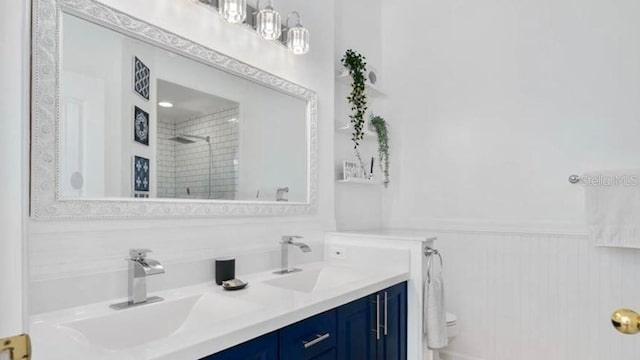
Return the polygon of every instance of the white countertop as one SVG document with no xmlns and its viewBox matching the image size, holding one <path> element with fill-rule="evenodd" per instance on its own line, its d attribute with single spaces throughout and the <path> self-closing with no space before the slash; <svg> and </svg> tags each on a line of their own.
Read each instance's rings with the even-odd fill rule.
<svg viewBox="0 0 640 360">
<path fill-rule="evenodd" d="M 423 242 L 437 239 L 433 232 L 426 230 L 391 228 L 386 229 L 375 229 L 357 230 L 333 232 L 327 233 L 331 235 L 350 236 L 363 236 L 398 240 Z"/>
<path fill-rule="evenodd" d="M 273 275 L 271 271 L 239 277 L 250 283 L 246 289 L 238 291 L 225 291 L 214 282 L 151 294 L 163 297 L 165 301 L 120 311 L 110 310 L 109 305 L 122 299 L 38 315 L 32 318 L 31 331 L 34 358 L 43 360 L 54 359 L 136 360 L 149 359 L 194 360 L 217 352 L 376 292 L 409 279 L 408 266 L 383 266 L 373 261 L 370 267 L 364 268 L 338 261 L 307 264 L 299 266 L 307 274 L 321 273 L 323 286 L 317 286 L 308 293 L 270 285 L 266 281 L 292 275 Z M 176 322 L 175 329 L 165 336 L 155 336 L 154 332 L 167 325 L 171 321 Z M 131 344 L 119 346 L 99 345 L 110 342 L 110 338 L 119 338 L 120 344 L 125 343 L 129 340 Z M 82 332 L 82 326 L 92 326 L 94 339 Z M 137 341 L 141 337 L 147 336 L 150 341 Z M 129 321 L 126 326 L 122 326 L 122 321 Z M 84 324 L 87 320 L 94 325 Z"/>
</svg>

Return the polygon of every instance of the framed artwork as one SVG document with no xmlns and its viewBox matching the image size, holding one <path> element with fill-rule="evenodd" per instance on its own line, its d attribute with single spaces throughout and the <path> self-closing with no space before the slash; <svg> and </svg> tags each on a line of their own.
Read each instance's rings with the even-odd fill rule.
<svg viewBox="0 0 640 360">
<path fill-rule="evenodd" d="M 150 163 L 149 159 L 142 157 L 138 156 L 134 156 L 133 163 L 133 183 L 134 191 L 148 192 L 150 185 Z"/>
<path fill-rule="evenodd" d="M 364 169 L 357 163 L 352 161 L 343 161 L 343 180 L 354 179 L 364 179 L 365 177 Z"/>
<path fill-rule="evenodd" d="M 139 143 L 144 145 L 149 146 L 149 114 L 143 110 L 136 106 L 134 106 L 134 121 L 133 119 L 134 127 L 134 140 Z"/>
<path fill-rule="evenodd" d="M 150 70 L 138 57 L 134 57 L 134 72 L 133 77 L 134 85 L 134 91 L 143 98 L 148 101 L 150 97 Z"/>
</svg>

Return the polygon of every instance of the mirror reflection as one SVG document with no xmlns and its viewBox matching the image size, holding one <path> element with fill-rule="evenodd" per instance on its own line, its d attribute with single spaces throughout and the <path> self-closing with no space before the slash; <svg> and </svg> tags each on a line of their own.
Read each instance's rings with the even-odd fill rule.
<svg viewBox="0 0 640 360">
<path fill-rule="evenodd" d="M 65 13 L 63 19 L 61 88 L 60 155 L 59 187 L 62 198 L 142 198 L 223 200 L 227 201 L 306 202 L 308 197 L 308 142 L 307 105 L 305 101 L 241 77 L 179 55 Z"/>
<path fill-rule="evenodd" d="M 158 188 L 157 196 L 161 198 L 189 198 L 234 200 L 238 191 L 239 157 L 239 130 L 240 108 L 239 103 L 195 90 L 173 83 L 158 79 L 158 104 L 157 108 L 158 128 L 158 150 L 157 154 Z"/>
</svg>

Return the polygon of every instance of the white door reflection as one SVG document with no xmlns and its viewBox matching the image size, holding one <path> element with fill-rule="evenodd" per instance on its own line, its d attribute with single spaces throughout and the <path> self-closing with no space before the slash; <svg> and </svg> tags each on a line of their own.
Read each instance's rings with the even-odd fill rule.
<svg viewBox="0 0 640 360">
<path fill-rule="evenodd" d="M 104 85 L 101 80 L 72 72 L 65 72 L 64 80 L 62 84 L 64 96 L 62 100 L 62 111 L 65 121 L 61 123 L 61 140 L 63 156 L 61 163 L 61 189 L 65 197 L 98 197 L 104 194 L 104 161 L 92 162 L 88 160 L 97 158 L 104 159 L 105 155 L 105 142 L 103 134 L 105 125 L 104 112 Z"/>
</svg>

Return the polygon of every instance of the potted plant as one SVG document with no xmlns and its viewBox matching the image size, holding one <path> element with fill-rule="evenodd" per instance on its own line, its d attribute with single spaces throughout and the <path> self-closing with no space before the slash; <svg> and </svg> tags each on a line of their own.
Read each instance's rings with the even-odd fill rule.
<svg viewBox="0 0 640 360">
<path fill-rule="evenodd" d="M 389 169 L 390 165 L 389 150 L 388 127 L 385 119 L 381 117 L 372 114 L 370 121 L 371 126 L 372 126 L 377 134 L 378 138 L 378 146 L 379 164 L 380 168 L 384 175 L 384 182 L 385 188 L 388 187 L 389 181 Z"/>
<path fill-rule="evenodd" d="M 367 97 L 365 88 L 366 74 L 366 57 L 349 48 L 341 60 L 343 65 L 348 71 L 352 79 L 351 87 L 351 91 L 347 99 L 351 105 L 352 114 L 350 116 L 350 121 L 353 131 L 351 140 L 353 141 L 355 154 L 366 175 L 366 169 L 358 148 L 362 139 L 364 138 L 365 114 L 367 110 Z"/>
</svg>

